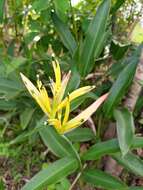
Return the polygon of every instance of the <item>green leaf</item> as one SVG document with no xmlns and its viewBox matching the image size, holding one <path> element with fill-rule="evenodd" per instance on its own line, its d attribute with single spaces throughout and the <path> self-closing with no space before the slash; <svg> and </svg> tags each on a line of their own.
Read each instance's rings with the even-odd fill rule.
<svg viewBox="0 0 143 190">
<path fill-rule="evenodd" d="M 111 116 L 113 112 L 113 110 L 117 104 L 118 104 L 121 99 L 125 94 L 134 77 L 134 76 L 138 62 L 139 62 L 139 57 L 133 56 L 131 62 L 125 67 L 119 75 L 117 79 L 114 83 L 111 89 L 110 90 L 109 95 L 104 105 L 104 111 L 106 115 L 107 116 Z"/>
<path fill-rule="evenodd" d="M 4 8 L 5 0 L 1 0 L 0 3 L 0 23 L 4 22 L 3 21 L 4 10 L 6 10 Z"/>
<path fill-rule="evenodd" d="M 118 142 L 118 140 L 117 139 L 113 139 L 111 140 L 110 140 L 103 142 L 96 143 L 95 145 L 91 146 L 89 150 L 82 155 L 82 159 L 85 160 L 97 160 L 101 158 L 102 156 L 107 155 L 111 155 L 115 153 L 120 152 L 120 148 Z M 135 137 L 132 144 L 131 148 L 133 149 L 138 148 L 142 148 L 143 146 L 143 137 Z"/>
<path fill-rule="evenodd" d="M 5 190 L 5 186 L 3 181 L 0 176 L 0 190 Z"/>
<path fill-rule="evenodd" d="M 44 116 L 38 123 L 37 121 L 36 127 L 34 129 L 27 132 L 28 131 L 21 133 L 23 134 L 18 135 L 16 138 L 11 141 L 10 140 L 9 146 L 21 143 L 24 141 L 25 141 L 29 138 L 31 138 L 31 136 L 39 132 L 40 130 L 41 128 L 42 130 L 43 124 L 46 120 L 46 119 Z"/>
<path fill-rule="evenodd" d="M 143 161 L 137 156 L 132 153 L 129 153 L 124 156 L 124 157 L 119 153 L 115 154 L 114 156 L 112 156 L 118 163 L 122 165 L 127 169 L 135 174 L 143 177 Z"/>
<path fill-rule="evenodd" d="M 26 129 L 26 128 L 31 120 L 32 117 L 35 110 L 36 109 L 31 108 L 27 108 L 21 113 L 20 118 L 20 123 L 23 130 Z"/>
<path fill-rule="evenodd" d="M 122 5 L 125 1 L 126 0 L 116 0 L 116 2 L 112 8 L 111 9 L 111 14 L 115 14 L 116 12 Z"/>
<path fill-rule="evenodd" d="M 54 128 L 55 127 L 49 126 L 47 126 L 43 125 L 43 126 L 39 132 L 42 139 L 44 143 L 55 155 L 60 157 L 71 156 L 77 158 L 80 164 L 80 159 L 78 154 L 72 144 L 64 135 L 60 135 Z"/>
<path fill-rule="evenodd" d="M 0 143 L 0 157 L 9 157 L 10 153 L 8 146 L 8 144 L 4 143 Z"/>
<path fill-rule="evenodd" d="M 71 54 L 72 55 L 73 55 L 77 47 L 76 42 L 67 25 L 61 21 L 55 13 L 52 13 L 52 19 L 56 29 L 64 45 L 69 51 Z"/>
<path fill-rule="evenodd" d="M 98 96 L 93 92 L 88 92 L 88 93 L 77 98 L 71 102 L 70 109 L 72 111 L 78 108 L 82 103 L 86 101 L 86 99 L 91 98 L 93 100 L 97 100 L 98 98 Z"/>
<path fill-rule="evenodd" d="M 121 181 L 114 177 L 109 174 L 106 173 L 98 169 L 88 169 L 84 171 L 82 176 L 84 181 L 89 183 L 95 186 L 95 187 L 104 188 L 108 190 L 119 190 L 123 189 L 125 190 L 127 186 Z"/>
<path fill-rule="evenodd" d="M 21 83 L 15 80 L 8 79 L 6 78 L 0 77 L 0 90 L 3 89 L 9 89 L 13 91 L 14 89 L 14 91 L 19 90 L 23 90 L 23 85 L 22 87 Z"/>
<path fill-rule="evenodd" d="M 110 32 L 110 30 L 109 30 L 104 33 L 103 34 L 99 40 L 100 40 L 98 43 L 98 47 L 97 45 L 94 51 L 94 59 L 97 59 L 100 55 L 102 52 L 106 42 L 109 36 Z"/>
<path fill-rule="evenodd" d="M 84 95 L 79 97 L 75 99 L 71 102 L 70 107 L 71 112 L 77 109 L 86 99 L 86 94 Z"/>
<path fill-rule="evenodd" d="M 86 128 L 78 128 L 66 134 L 65 135 L 68 139 L 74 142 L 84 142 L 89 141 L 95 138 L 95 137 L 92 131 L 90 130 L 92 129 Z M 11 141 L 10 141 L 9 145 L 12 145 L 21 143 L 25 141 L 30 138 L 31 138 L 31 136 L 37 133 L 42 129 L 44 120 L 43 120 L 39 122 L 38 122 L 36 127 L 32 130 L 24 132 Z"/>
<path fill-rule="evenodd" d="M 48 8 L 49 6 L 49 0 L 37 0 L 33 2 L 32 7 L 34 9 L 38 12 L 42 11 Z"/>
<path fill-rule="evenodd" d="M 81 76 L 85 77 L 92 69 L 94 65 L 94 58 L 96 54 L 95 52 L 100 50 L 97 51 L 96 48 L 101 45 L 101 43 L 103 40 L 105 33 L 105 31 L 109 14 L 110 6 L 110 0 L 105 0 L 107 1 L 103 1 L 97 11 L 96 15 L 91 22 L 88 28 L 86 35 L 81 52 L 79 60 L 79 70 L 81 74 Z"/>
<path fill-rule="evenodd" d="M 15 101 L 9 101 L 2 99 L 4 100 L 0 100 L 0 109 L 4 111 L 8 111 L 13 110 L 15 109 L 17 105 Z"/>
<path fill-rule="evenodd" d="M 132 186 L 134 187 L 129 187 L 128 190 L 143 190 L 143 186 Z"/>
<path fill-rule="evenodd" d="M 55 183 L 62 179 L 62 178 L 67 176 L 73 172 L 78 168 L 78 164 L 76 160 L 77 159 L 66 157 L 59 160 L 48 166 L 48 168 L 44 169 L 34 176 L 22 189 L 23 190 L 36 190 L 41 189 L 48 185 Z"/>
<path fill-rule="evenodd" d="M 7 65 L 7 74 L 9 74 L 14 71 L 18 68 L 23 64 L 25 63 L 27 59 L 23 57 L 14 57 L 12 61 L 10 61 L 12 62 Z"/>
<path fill-rule="evenodd" d="M 110 68 L 109 69 L 108 68 L 107 75 L 109 75 L 114 79 L 116 79 L 120 73 L 124 68 L 125 67 L 127 67 L 125 66 L 131 62 L 127 59 L 123 59 L 125 60 L 120 60 L 117 62 L 115 63 L 117 64 L 112 64 Z"/>
<path fill-rule="evenodd" d="M 111 42 L 110 50 L 112 54 L 114 59 L 117 60 L 122 59 L 125 54 L 131 45 L 132 44 L 122 44 L 114 40 Z"/>
<path fill-rule="evenodd" d="M 39 129 L 40 128 L 36 128 L 36 129 L 28 131 L 29 132 L 25 132 L 19 135 L 14 139 L 12 141 L 11 140 L 9 144 L 10 146 L 13 145 L 18 144 L 23 142 L 30 138 L 31 136 L 37 133 L 38 133 L 41 128 Z"/>
<path fill-rule="evenodd" d="M 70 80 L 66 89 L 65 95 L 66 95 L 71 92 L 78 88 L 80 84 L 80 76 L 75 67 L 70 68 L 72 69 L 72 73 L 70 79 Z"/>
<path fill-rule="evenodd" d="M 114 116 L 116 120 L 117 124 L 116 127 L 117 125 L 117 134 L 120 148 L 123 155 L 124 156 L 129 150 L 132 144 L 135 130 L 133 118 L 132 113 L 128 111 L 128 110 L 124 108 L 125 109 L 118 110 L 114 110 Z"/>
<path fill-rule="evenodd" d="M 96 160 L 103 156 L 107 154 L 110 154 L 118 152 L 120 150 L 119 147 L 117 139 L 114 139 L 110 140 L 103 142 L 98 143 L 90 147 L 88 151 L 87 151 L 82 155 L 82 159 L 85 160 Z"/>
<path fill-rule="evenodd" d="M 23 92 L 23 87 L 19 81 L 5 78 L 1 77 L 0 80 L 0 93 L 4 94 L 5 99 L 9 100 L 10 99 L 15 98 L 22 90 Z"/>
<path fill-rule="evenodd" d="M 67 178 L 63 178 L 60 182 L 60 183 L 56 185 L 56 190 L 69 190 L 71 185 L 68 179 Z"/>
<path fill-rule="evenodd" d="M 95 138 L 95 137 L 92 131 L 90 130 L 92 129 L 86 128 L 78 128 L 66 134 L 66 137 L 70 139 L 71 141 L 76 142 L 84 142 L 89 141 Z"/>
<path fill-rule="evenodd" d="M 67 11 L 69 11 L 70 7 L 69 0 L 59 0 L 61 1 L 58 0 L 54 0 L 55 9 L 58 16 L 61 20 L 65 22 L 67 19 Z"/>
</svg>

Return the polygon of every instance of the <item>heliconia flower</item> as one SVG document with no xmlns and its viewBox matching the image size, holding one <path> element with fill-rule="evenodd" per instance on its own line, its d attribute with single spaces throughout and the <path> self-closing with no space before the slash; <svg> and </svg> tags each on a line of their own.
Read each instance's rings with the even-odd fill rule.
<svg viewBox="0 0 143 190">
<path fill-rule="evenodd" d="M 88 120 L 88 119 L 98 108 L 106 99 L 108 95 L 108 93 L 105 94 L 100 97 L 92 104 L 79 114 L 75 117 L 72 119 L 68 121 L 69 115 L 70 106 L 69 105 L 69 100 L 67 104 L 66 103 L 66 108 L 64 118 L 62 123 L 61 120 L 55 119 L 50 119 L 48 120 L 49 124 L 55 126 L 55 127 L 60 134 L 63 134 L 68 132 L 78 127 L 84 123 L 84 122 Z"/>
<path fill-rule="evenodd" d="M 51 79 L 50 80 L 50 86 L 53 96 L 52 98 L 48 96 L 48 94 L 45 87 L 44 87 L 42 83 L 38 78 L 37 83 L 37 87 L 35 87 L 31 81 L 25 76 L 21 73 L 20 74 L 23 81 L 26 87 L 31 95 L 36 101 L 47 116 L 49 125 L 53 125 L 59 133 L 63 134 L 79 126 L 89 118 L 97 109 L 102 103 L 107 98 L 108 94 L 103 95 L 87 108 L 73 119 L 69 120 L 70 110 L 70 103 L 76 98 L 87 93 L 92 90 L 95 86 L 87 86 L 77 89 L 69 94 L 64 98 L 65 91 L 70 78 L 71 72 L 70 72 L 65 76 L 61 80 L 61 72 L 59 63 L 56 61 L 52 63 L 55 76 L 55 81 Z"/>
<path fill-rule="evenodd" d="M 29 92 L 31 95 L 36 101 L 40 106 L 43 111 L 44 112 L 48 115 L 50 114 L 51 110 L 50 102 L 50 98 L 48 96 L 47 92 L 45 88 L 39 80 L 37 80 L 37 84 L 38 90 L 29 79 L 21 73 L 20 74 L 22 79 Z"/>
<path fill-rule="evenodd" d="M 92 104 L 79 114 L 77 116 L 70 120 L 65 123 L 63 123 L 63 127 L 62 128 L 64 129 L 64 133 L 69 131 L 79 126 L 85 122 L 98 108 L 106 99 L 108 95 L 108 93 L 105 94 L 100 97 Z"/>
</svg>

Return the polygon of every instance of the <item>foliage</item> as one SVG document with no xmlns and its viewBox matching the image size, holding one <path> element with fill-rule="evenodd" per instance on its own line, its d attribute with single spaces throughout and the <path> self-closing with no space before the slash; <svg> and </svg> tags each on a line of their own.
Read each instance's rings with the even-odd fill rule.
<svg viewBox="0 0 143 190">
<path fill-rule="evenodd" d="M 135 128 L 143 104 L 137 105 L 136 112 L 131 113 L 123 104 L 123 100 L 127 93 L 132 83 L 143 49 L 143 44 L 134 44 L 125 38 L 133 30 L 129 26 L 134 24 L 140 16 L 140 10 L 136 10 L 135 1 L 122 1 L 100 0 L 96 1 L 88 0 L 80 2 L 76 7 L 72 7 L 70 1 L 66 0 L 56 1 L 58 0 L 39 0 L 9 1 L 1 0 L 0 6 L 0 79 L 0 156 L 13 159 L 18 160 L 24 150 L 31 162 L 39 164 L 37 174 L 33 173 L 29 174 L 29 165 L 24 156 L 23 162 L 27 164 L 27 170 L 30 177 L 34 175 L 22 188 L 23 190 L 40 189 L 47 188 L 53 190 L 63 189 L 65 190 L 72 189 L 76 182 L 83 189 L 84 185 L 93 186 L 105 189 L 139 189 L 143 187 L 133 187 L 125 178 L 118 179 L 114 176 L 106 173 L 100 164 L 105 155 L 112 157 L 118 163 L 123 166 L 125 171 L 127 171 L 133 175 L 143 176 L 143 164 L 142 160 L 136 153 L 135 149 L 143 148 L 143 137 L 138 137 L 138 129 Z M 105 140 L 104 133 L 108 125 L 112 121 L 116 122 L 117 133 L 117 137 L 113 139 Z M 65 73 L 71 72 L 70 76 L 64 86 L 57 84 L 57 73 L 59 74 L 58 66 L 61 68 L 61 73 L 67 80 Z M 102 102 L 99 97 L 103 94 L 109 92 L 107 99 L 95 115 L 94 113 Z M 25 74 L 21 76 L 25 82 L 29 82 L 26 86 L 38 104 L 35 103 L 29 95 L 20 77 L 20 72 Z M 59 125 L 59 121 L 66 121 L 69 130 L 63 130 L 64 125 Z M 38 90 L 32 84 L 29 79 L 35 84 L 37 77 L 40 78 Z M 87 89 L 82 94 L 80 90 L 94 85 L 96 90 Z M 37 153 L 41 152 L 38 159 L 37 154 L 31 150 L 35 145 Z M 53 73 L 53 59 L 58 61 L 59 65 L 55 65 Z M 4 188 L 5 185 L 0 177 L 0 187 Z M 71 94 L 78 91 L 78 95 L 72 99 Z M 46 167 L 42 168 L 42 162 L 47 163 Z M 63 103 L 66 99 L 64 106 L 60 110 L 59 108 Z M 74 119 L 69 118 L 69 111 Z M 52 87 L 54 93 L 50 91 L 50 84 Z M 49 99 L 44 94 L 48 92 Z M 42 111 L 46 112 L 46 118 Z M 50 113 L 49 108 L 54 110 Z M 49 102 L 50 107 L 46 107 Z M 24 78 L 25 75 L 30 79 Z M 42 109 L 40 110 L 38 103 Z M 27 147 L 27 151 L 23 147 Z M 47 152 L 45 156 L 45 148 Z M 32 154 L 35 154 L 35 159 Z"/>
</svg>

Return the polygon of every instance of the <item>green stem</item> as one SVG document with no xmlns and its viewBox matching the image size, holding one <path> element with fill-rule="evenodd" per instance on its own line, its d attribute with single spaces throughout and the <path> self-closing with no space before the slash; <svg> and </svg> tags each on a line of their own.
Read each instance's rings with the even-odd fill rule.
<svg viewBox="0 0 143 190">
<path fill-rule="evenodd" d="M 87 165 L 86 162 L 83 166 L 82 171 L 81 169 L 81 173 L 80 171 L 71 185 L 69 189 L 70 190 L 72 190 L 75 185 L 79 179 L 84 169 L 85 169 Z"/>
</svg>

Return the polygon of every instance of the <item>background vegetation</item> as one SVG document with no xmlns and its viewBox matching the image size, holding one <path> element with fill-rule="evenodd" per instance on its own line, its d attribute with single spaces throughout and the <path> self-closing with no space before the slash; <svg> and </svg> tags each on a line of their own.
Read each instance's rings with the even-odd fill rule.
<svg viewBox="0 0 143 190">
<path fill-rule="evenodd" d="M 49 190 L 68 189 L 118 189 L 143 189 L 143 153 L 142 149 L 143 145 L 142 133 L 143 115 L 142 110 L 143 104 L 142 89 L 143 79 L 142 75 L 137 76 L 136 70 L 142 62 L 141 53 L 142 52 L 143 32 L 140 22 L 142 18 L 143 6 L 142 0 L 98 0 L 84 0 L 75 6 L 72 6 L 72 2 L 68 0 L 1 0 L 0 3 L 0 189 L 16 190 L 20 189 L 36 174 L 44 168 L 48 170 L 43 178 L 44 182 L 34 183 L 33 187 L 29 185 L 24 189 L 38 189 L 40 183 Z M 67 72 L 71 69 L 72 73 L 70 82 L 66 91 L 69 93 L 80 86 L 91 85 L 95 85 L 96 89 L 92 92 L 79 98 L 72 102 L 71 107 L 73 116 L 84 109 L 101 95 L 109 91 L 109 96 L 105 103 L 92 118 L 81 127 L 67 134 L 66 138 L 72 142 L 72 146 L 79 155 L 82 162 L 82 170 L 79 169 L 76 159 L 69 158 L 65 155 L 54 154 L 56 145 L 51 148 L 48 135 L 53 133 L 53 138 L 57 138 L 63 147 L 68 146 L 55 131 L 45 131 L 43 124 L 43 113 L 27 92 L 20 78 L 19 72 L 23 73 L 35 83 L 38 74 L 48 91 L 49 77 L 53 78 L 53 73 L 51 62 L 53 59 L 53 55 L 58 59 L 63 73 Z M 124 168 L 118 167 L 113 170 L 115 163 L 111 162 L 111 157 Z M 132 98 L 133 105 L 127 103 L 134 90 L 133 99 Z M 54 178 L 48 178 L 49 171 L 53 171 Z M 117 135 L 113 133 L 117 127 Z M 139 78 L 136 85 L 135 78 Z M 61 165 L 65 167 L 64 169 L 60 168 Z M 136 89 L 131 86 L 135 84 Z M 111 124 L 117 126 L 112 128 Z M 65 163 L 70 163 L 66 167 Z M 54 169 L 59 167 L 59 171 Z M 83 168 L 85 168 L 92 168 L 89 170 Z M 135 128 L 134 132 L 131 128 Z"/>
</svg>

